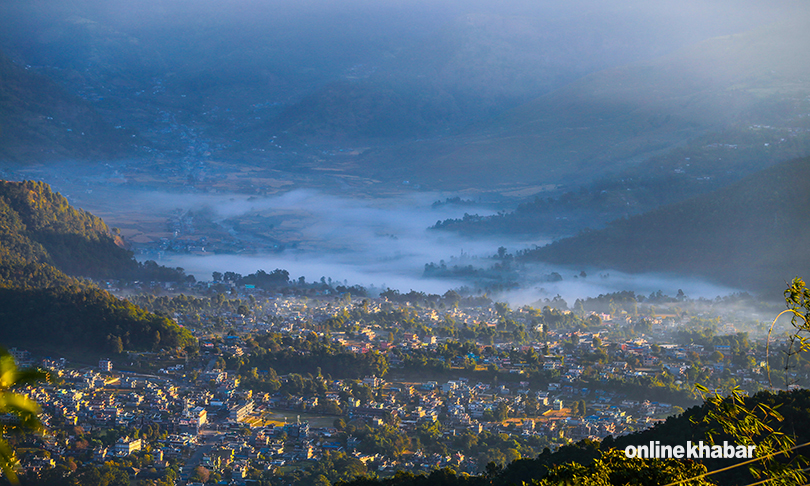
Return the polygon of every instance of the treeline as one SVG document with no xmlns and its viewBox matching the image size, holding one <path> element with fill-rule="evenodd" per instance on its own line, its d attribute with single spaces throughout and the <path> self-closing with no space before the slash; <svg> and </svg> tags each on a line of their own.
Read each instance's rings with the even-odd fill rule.
<svg viewBox="0 0 810 486">
<path fill-rule="evenodd" d="M 354 353 L 339 344 L 332 343 L 327 339 L 320 339 L 313 333 L 306 337 L 295 338 L 278 334 L 271 333 L 253 336 L 253 348 L 250 356 L 237 357 L 229 366 L 238 371 L 256 367 L 260 371 L 267 371 L 271 369 L 281 374 L 292 373 L 303 373 L 318 374 L 323 370 L 328 370 L 336 378 L 356 379 L 371 375 L 384 376 L 388 370 L 388 362 L 385 356 L 378 352 Z"/>
<path fill-rule="evenodd" d="M 131 297 L 132 302 L 152 312 L 170 315 L 177 313 L 185 314 L 190 313 L 223 312 L 238 313 L 243 306 L 255 306 L 255 298 L 246 300 L 226 298 L 224 294 L 219 293 L 211 297 L 198 297 L 182 294 L 174 296 L 156 296 L 152 294 L 144 294 Z"/>
<path fill-rule="evenodd" d="M 9 342 L 29 342 L 61 348 L 93 349 L 113 353 L 121 353 L 124 349 L 139 350 L 150 350 L 166 348 L 183 348 L 195 346 L 196 341 L 187 330 L 178 326 L 170 319 L 152 314 L 128 302 L 96 288 L 62 288 L 40 289 L 1 288 L 0 293 L 0 320 L 3 324 L 3 336 Z"/>
<path fill-rule="evenodd" d="M 487 267 L 476 267 L 470 264 L 464 265 L 452 265 L 448 266 L 443 260 L 438 263 L 426 263 L 423 272 L 423 277 L 428 278 L 473 279 L 472 280 L 479 283 L 479 286 L 486 286 L 495 283 L 500 283 L 507 286 L 507 288 L 516 286 L 519 277 L 517 265 L 509 261 L 497 262 Z"/>
<path fill-rule="evenodd" d="M 447 306 L 473 307 L 478 306 L 488 306 L 492 304 L 492 300 L 485 295 L 462 295 L 458 292 L 454 290 L 449 290 L 442 295 L 434 294 L 428 294 L 424 292 L 411 290 L 405 294 L 397 290 L 390 288 L 380 294 L 380 297 L 384 298 L 392 302 L 417 304 L 431 306 L 436 306 L 440 304 Z"/>
<path fill-rule="evenodd" d="M 226 282 L 237 285 L 252 285 L 264 289 L 271 289 L 283 286 L 287 286 L 290 282 L 289 273 L 287 270 L 277 269 L 269 273 L 263 270 L 259 270 L 253 274 L 245 276 L 234 272 L 213 272 L 212 276 L 215 283 L 222 283 Z"/>
<path fill-rule="evenodd" d="M 359 285 L 348 286 L 333 282 L 332 278 L 321 277 L 319 281 L 306 282 L 305 277 L 301 276 L 296 280 L 290 279 L 289 271 L 282 269 L 276 269 L 269 273 L 264 270 L 260 270 L 246 276 L 231 271 L 221 272 L 214 271 L 212 275 L 215 290 L 224 290 L 233 286 L 252 286 L 260 289 L 276 291 L 286 295 L 304 295 L 313 294 L 318 292 L 340 294 L 350 294 L 354 296 L 365 297 L 369 295 L 367 289 Z"/>
</svg>

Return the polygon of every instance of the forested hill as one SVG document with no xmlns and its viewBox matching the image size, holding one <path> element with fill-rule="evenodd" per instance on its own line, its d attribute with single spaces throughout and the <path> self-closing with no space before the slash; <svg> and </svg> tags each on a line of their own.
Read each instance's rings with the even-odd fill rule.
<svg viewBox="0 0 810 486">
<path fill-rule="evenodd" d="M 81 210 L 74 209 L 63 196 L 52 191 L 47 184 L 33 181 L 17 182 L 1 181 L 0 186 L 0 250 L 4 258 L 13 257 L 30 262 L 48 263 L 69 274 L 102 278 L 132 272 L 137 264 L 132 258 L 132 254 L 123 248 L 122 241 L 114 237 L 107 226 L 101 219 Z"/>
<path fill-rule="evenodd" d="M 7 265 L 11 262 L 39 263 L 51 265 L 67 274 L 86 277 L 175 281 L 183 280 L 186 276 L 180 271 L 151 264 L 143 265 L 134 260 L 132 252 L 125 249 L 122 239 L 109 229 L 101 219 L 89 213 L 71 206 L 65 197 L 53 191 L 48 184 L 32 181 L 18 182 L 0 181 L 0 257 Z M 28 286 L 32 284 L 18 280 L 15 285 Z"/>
<path fill-rule="evenodd" d="M 807 250 L 810 239 L 810 227 L 806 224 L 810 219 L 810 158 L 801 158 L 779 164 L 748 177 L 726 188 L 637 216 L 612 222 L 602 230 L 583 233 L 522 254 L 524 260 L 588 265 L 634 272 L 672 272 L 706 277 L 739 288 L 755 290 L 783 289 L 785 282 L 810 271 L 810 254 Z"/>
<path fill-rule="evenodd" d="M 40 182 L 14 182 L 0 181 L 0 334 L 4 344 L 32 345 L 56 350 L 72 348 L 103 353 L 115 353 L 127 349 L 151 349 L 189 346 L 195 342 L 190 333 L 169 319 L 149 313 L 94 286 L 90 282 L 76 279 L 67 274 L 97 277 L 129 277 L 149 271 L 183 275 L 175 270 L 145 267 L 134 260 L 131 253 L 119 246 L 120 240 L 113 236 L 104 222 L 91 214 L 72 208 L 64 197 L 52 191 L 48 185 Z"/>
</svg>

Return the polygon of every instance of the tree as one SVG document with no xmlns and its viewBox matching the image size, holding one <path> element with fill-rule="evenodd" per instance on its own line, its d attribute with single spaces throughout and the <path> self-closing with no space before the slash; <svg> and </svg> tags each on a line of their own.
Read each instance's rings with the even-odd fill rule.
<svg viewBox="0 0 810 486">
<path fill-rule="evenodd" d="M 700 476 L 708 472 L 705 466 L 693 461 L 680 461 L 673 459 L 628 459 L 622 450 L 611 449 L 602 453 L 602 456 L 586 465 L 575 462 L 569 462 L 553 466 L 545 478 L 531 483 L 540 486 L 555 486 L 563 484 L 575 484 L 579 486 L 603 486 L 613 484 L 654 485 L 669 484 L 686 484 L 698 486 L 709 486 L 713 484 Z"/>
<path fill-rule="evenodd" d="M 502 422 L 508 419 L 509 415 L 509 407 L 507 403 L 503 401 L 501 401 L 494 407 L 493 412 L 494 419 L 499 422 Z"/>
<path fill-rule="evenodd" d="M 4 349 L 0 347 L 0 415 L 11 414 L 17 417 L 17 424 L 13 423 L 0 425 L 0 467 L 7 478 L 14 484 L 19 484 L 15 471 L 18 464 L 18 460 L 15 453 L 3 438 L 6 434 L 25 431 L 35 431 L 43 429 L 37 415 L 40 409 L 37 403 L 25 396 L 11 390 L 18 386 L 47 379 L 47 374 L 37 370 L 18 370 L 13 357 Z"/>
<path fill-rule="evenodd" d="M 190 478 L 191 481 L 205 483 L 207 482 L 210 476 L 210 471 L 202 466 L 197 466 L 194 470 Z"/>
<path fill-rule="evenodd" d="M 108 341 L 109 347 L 112 353 L 117 354 L 121 354 L 123 351 L 123 343 L 120 336 L 113 336 L 108 336 Z"/>
<path fill-rule="evenodd" d="M 430 445 L 437 441 L 442 435 L 441 427 L 439 422 L 435 421 L 431 423 L 426 422 L 417 426 L 416 434 L 419 438 L 422 444 Z"/>
<path fill-rule="evenodd" d="M 321 474 L 314 478 L 313 482 L 313 486 L 331 486 L 331 482 L 329 481 L 327 477 Z"/>
<path fill-rule="evenodd" d="M 743 392 L 735 388 L 727 398 L 717 393 L 711 393 L 708 388 L 696 384 L 696 390 L 703 395 L 708 409 L 702 420 L 690 419 L 695 424 L 718 424 L 723 433 L 730 435 L 741 446 L 755 446 L 755 455 L 763 460 L 751 463 L 747 468 L 755 478 L 776 478 L 785 481 L 777 484 L 806 484 L 805 468 L 808 461 L 802 456 L 793 456 L 789 454 L 796 444 L 794 437 L 779 430 L 777 424 L 785 418 L 774 408 L 763 402 L 755 403 L 747 398 Z M 710 429 L 708 438 L 710 444 L 714 444 L 717 432 Z"/>
<path fill-rule="evenodd" d="M 536 416 L 538 412 L 539 408 L 539 403 L 535 397 L 531 395 L 526 397 L 524 404 L 524 410 L 527 416 L 531 417 L 532 416 Z"/>
<path fill-rule="evenodd" d="M 785 418 L 774 408 L 763 402 L 755 403 L 739 390 L 735 388 L 728 397 L 722 397 L 718 392 L 712 393 L 704 386 L 696 384 L 696 388 L 704 397 L 709 410 L 702 422 L 706 424 L 717 423 L 724 433 L 734 438 L 739 445 L 756 445 L 755 454 L 763 460 L 751 463 L 748 467 L 754 478 L 775 478 L 785 484 L 805 484 L 808 460 L 801 455 L 790 455 L 796 443 L 794 437 L 777 429 L 777 424 Z M 786 353 L 785 372 L 788 368 L 790 356 L 807 349 L 810 344 L 806 334 L 810 333 L 810 291 L 802 279 L 796 277 L 784 292 L 787 309 L 776 316 L 771 327 L 771 332 L 777 320 L 783 313 L 791 314 L 791 323 L 795 329 L 788 339 L 789 346 Z M 714 443 L 714 434 L 710 434 L 709 441 Z M 768 374 L 770 382 L 770 367 L 768 363 Z M 784 456 L 777 460 L 778 455 Z"/>
</svg>

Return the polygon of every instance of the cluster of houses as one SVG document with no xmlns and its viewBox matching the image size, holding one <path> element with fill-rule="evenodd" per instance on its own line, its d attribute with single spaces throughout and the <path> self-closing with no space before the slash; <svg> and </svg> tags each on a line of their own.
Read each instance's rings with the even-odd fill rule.
<svg viewBox="0 0 810 486">
<path fill-rule="evenodd" d="M 262 311 L 277 317 L 269 321 L 252 316 L 226 315 L 237 332 L 216 343 L 201 339 L 201 360 L 164 366 L 156 375 L 117 371 L 113 360 L 101 359 L 95 367 L 73 368 L 65 360 L 35 359 L 28 352 L 14 348 L 10 352 L 21 366 L 34 364 L 51 369 L 60 380 L 31 387 L 25 392 L 42 404 L 44 424 L 51 429 L 82 430 L 61 442 L 48 438 L 49 456 L 34 455 L 23 460 L 24 468 L 36 472 L 71 454 L 88 456 L 83 436 L 98 430 L 120 430 L 117 440 L 89 451 L 93 461 L 101 463 L 112 458 L 147 452 L 157 472 L 178 463 L 185 479 L 197 465 L 213 471 L 228 469 L 236 480 L 247 478 L 251 470 L 266 471 L 316 459 L 331 451 L 342 451 L 383 472 L 395 468 L 427 469 L 448 464 L 471 473 L 481 469 L 477 459 L 460 452 L 442 456 L 416 451 L 406 457 L 393 458 L 371 453 L 363 447 L 363 439 L 330 427 L 312 427 L 306 422 L 278 419 L 289 414 L 321 414 L 330 401 L 339 415 L 325 418 L 361 421 L 373 427 L 391 424 L 410 436 L 423 424 L 439 423 L 443 436 L 486 431 L 528 438 L 543 437 L 551 446 L 586 438 L 595 439 L 637 431 L 679 410 L 677 405 L 618 392 L 612 383 L 648 377 L 659 380 L 666 376 L 677 385 L 688 382 L 690 373 L 736 378 L 739 383 L 760 384 L 765 379 L 759 366 L 764 358 L 756 345 L 746 351 L 755 365 L 742 367 L 727 359 L 711 360 L 710 353 L 732 355 L 728 347 L 655 343 L 650 335 L 615 341 L 607 331 L 545 330 L 543 342 L 479 344 L 476 350 L 448 360 L 449 369 L 457 370 L 459 378 L 453 380 L 387 381 L 373 375 L 359 382 L 373 390 L 373 399 L 361 400 L 351 395 L 355 381 L 330 380 L 322 397 L 257 393 L 244 387 L 235 373 L 210 366 L 217 352 L 227 358 L 250 354 L 251 346 L 242 336 L 261 331 L 301 337 L 313 332 L 313 325 L 358 305 L 333 298 L 303 300 L 278 297 L 259 301 Z M 359 332 L 328 334 L 334 342 L 355 353 L 399 351 L 388 360 L 394 375 L 409 353 L 435 353 L 447 339 L 424 333 L 403 332 L 395 343 L 379 325 L 358 323 Z M 450 318 L 459 323 L 497 325 L 498 311 L 490 306 L 438 309 L 414 305 L 412 315 L 429 329 Z M 677 322 L 653 319 L 659 336 L 676 331 Z M 383 298 L 363 302 L 370 313 L 392 308 Z M 530 365 L 519 356 L 535 355 L 534 374 L 539 366 L 546 379 L 526 376 Z M 629 316 L 598 316 L 608 326 L 627 322 Z M 157 363 L 158 355 L 131 353 L 129 357 Z M 531 321 L 518 310 L 511 315 L 528 325 Z M 598 350 L 605 358 L 598 361 L 591 359 Z M 475 373 L 482 368 L 490 372 L 484 376 Z"/>
</svg>

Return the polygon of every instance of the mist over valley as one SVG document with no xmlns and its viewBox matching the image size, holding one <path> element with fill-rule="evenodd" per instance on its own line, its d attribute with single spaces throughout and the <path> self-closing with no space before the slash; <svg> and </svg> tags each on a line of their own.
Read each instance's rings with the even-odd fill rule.
<svg viewBox="0 0 810 486">
<path fill-rule="evenodd" d="M 809 14 L 802 3 L 714 2 L 614 3 L 586 0 L 564 7 L 548 2 L 415 2 L 376 4 L 364 2 L 288 5 L 284 2 L 198 2 L 191 16 L 182 2 L 143 2 L 137 8 L 123 2 L 82 1 L 63 4 L 9 2 L 3 5 L 2 50 L 4 130 L 0 131 L 5 178 L 45 179 L 79 206 L 111 222 L 142 257 L 178 261 L 201 279 L 229 254 L 243 272 L 258 255 L 311 279 L 324 275 L 376 285 L 413 286 L 534 287 L 529 250 L 697 197 L 705 197 L 776 164 L 810 153 L 810 91 L 804 58 L 810 44 L 802 21 Z M 721 268 L 748 263 L 712 261 L 681 267 L 677 261 L 626 266 L 621 259 L 600 260 L 598 247 L 556 252 L 555 261 L 589 273 L 664 272 L 749 290 L 772 290 L 791 276 L 780 270 L 761 281 L 728 278 Z M 488 270 L 499 247 L 505 247 L 524 267 L 495 273 Z M 638 241 L 651 236 L 639 227 Z"/>
<path fill-rule="evenodd" d="M 16 178 L 45 180 L 74 204 L 100 216 L 123 236 L 140 261 L 153 260 L 170 267 L 181 267 L 199 280 L 210 280 L 213 272 L 234 272 L 245 275 L 261 270 L 285 269 L 293 277 L 315 282 L 323 277 L 350 285 L 360 285 L 378 293 L 390 288 L 404 293 L 413 290 L 442 294 L 452 289 L 464 289 L 475 294 L 485 293 L 518 306 L 561 295 L 566 301 L 629 289 L 643 295 L 661 290 L 673 296 L 682 288 L 692 297 L 714 298 L 741 290 L 678 274 L 630 274 L 591 265 L 556 265 L 525 263 L 497 269 L 499 247 L 509 255 L 551 243 L 552 238 L 541 235 L 465 235 L 430 228 L 432 222 L 458 216 L 461 211 L 494 216 L 497 205 L 481 197 L 475 201 L 468 196 L 417 190 L 405 185 L 382 193 L 351 191 L 329 193 L 327 181 L 320 188 L 270 189 L 276 194 L 255 196 L 238 193 L 212 193 L 153 182 L 149 188 L 122 182 L 124 168 L 107 163 L 102 170 L 71 162 L 19 169 Z M 583 269 L 589 277 L 580 278 Z"/>
<path fill-rule="evenodd" d="M 325 486 L 698 484 L 708 486 L 808 483 L 802 449 L 810 444 L 810 388 L 810 252 L 810 4 L 805 0 L 511 0 L 3 0 L 0 6 L 0 486 L 181 486 L 186 485 Z M 743 462 L 717 455 L 649 460 L 643 456 L 702 443 L 735 444 L 758 459 Z"/>
</svg>

